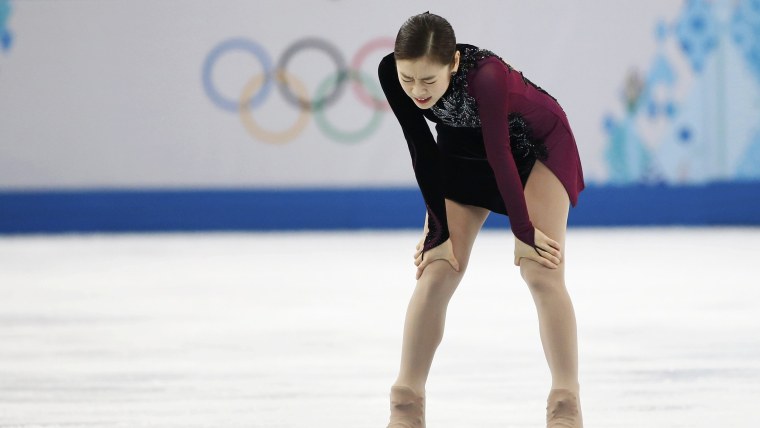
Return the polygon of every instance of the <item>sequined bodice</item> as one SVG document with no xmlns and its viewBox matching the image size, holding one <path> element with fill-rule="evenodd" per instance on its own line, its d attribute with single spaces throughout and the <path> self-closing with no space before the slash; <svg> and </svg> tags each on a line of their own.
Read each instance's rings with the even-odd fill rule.
<svg viewBox="0 0 760 428">
<path fill-rule="evenodd" d="M 430 110 L 436 118 L 446 125 L 454 127 L 467 127 L 474 128 L 482 126 L 478 111 L 477 101 L 468 93 L 468 73 L 476 67 L 478 62 L 491 57 L 495 57 L 505 65 L 511 72 L 515 70 L 500 57 L 491 51 L 466 44 L 460 44 L 456 46 L 460 52 L 460 62 L 458 70 L 452 77 L 448 90 L 442 97 Z M 539 91 L 555 99 L 541 88 L 533 83 L 520 73 L 523 81 L 526 85 L 531 85 Z"/>
<path fill-rule="evenodd" d="M 481 127 L 481 122 L 478 113 L 478 107 L 476 101 L 467 91 L 468 84 L 467 77 L 470 70 L 477 66 L 477 62 L 488 57 L 498 57 L 494 52 L 468 45 L 460 45 L 460 63 L 457 72 L 453 75 L 449 88 L 443 96 L 430 110 L 441 122 L 449 126 L 458 127 Z"/>
<path fill-rule="evenodd" d="M 448 90 L 435 105 L 431 107 L 430 111 L 436 119 L 445 125 L 460 128 L 478 128 L 482 126 L 477 103 L 474 97 L 468 93 L 468 73 L 476 67 L 478 62 L 489 57 L 495 57 L 505 65 L 510 72 L 515 70 L 501 58 L 491 51 L 473 46 L 461 44 L 457 46 L 461 54 L 459 67 L 457 71 L 452 77 Z M 534 157 L 542 160 L 546 159 L 547 151 L 542 141 L 538 141 L 533 138 L 531 127 L 520 113 L 512 112 L 507 116 L 511 150 L 515 159 L 524 159 L 530 157 Z M 548 95 L 544 90 L 533 83 L 520 73 L 523 82 Z"/>
</svg>

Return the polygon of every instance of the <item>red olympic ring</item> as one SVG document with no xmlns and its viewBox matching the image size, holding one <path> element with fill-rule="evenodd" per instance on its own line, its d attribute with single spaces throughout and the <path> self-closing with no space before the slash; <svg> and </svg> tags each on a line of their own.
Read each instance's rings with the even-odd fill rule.
<svg viewBox="0 0 760 428">
<path fill-rule="evenodd" d="M 367 43 L 359 49 L 351 63 L 352 69 L 359 71 L 369 53 L 375 50 L 389 47 L 392 52 L 395 44 L 394 38 L 378 38 Z M 384 110 L 391 110 L 387 100 L 383 99 L 379 100 L 372 97 L 363 86 L 359 80 L 354 80 L 353 85 L 354 90 L 361 101 L 374 108 Z"/>
</svg>

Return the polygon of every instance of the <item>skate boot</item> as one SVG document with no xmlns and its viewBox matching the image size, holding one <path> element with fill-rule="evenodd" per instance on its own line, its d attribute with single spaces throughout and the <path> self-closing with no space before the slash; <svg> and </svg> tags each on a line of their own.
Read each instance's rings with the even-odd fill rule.
<svg viewBox="0 0 760 428">
<path fill-rule="evenodd" d="M 582 428 L 583 426 L 579 406 L 579 401 L 577 395 L 571 391 L 566 389 L 552 389 L 547 400 L 547 417 L 546 415 L 547 428 Z"/>
<path fill-rule="evenodd" d="M 405 386 L 393 386 L 391 389 L 390 421 L 387 428 L 425 428 L 424 412 L 425 398 L 420 396 L 410 388 Z"/>
</svg>

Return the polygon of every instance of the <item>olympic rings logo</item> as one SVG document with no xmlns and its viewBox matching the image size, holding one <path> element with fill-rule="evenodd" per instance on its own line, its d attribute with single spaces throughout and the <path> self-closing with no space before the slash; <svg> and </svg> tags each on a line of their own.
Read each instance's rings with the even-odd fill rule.
<svg viewBox="0 0 760 428">
<path fill-rule="evenodd" d="M 375 78 L 360 70 L 369 53 L 378 50 L 392 51 L 394 41 L 389 38 L 376 38 L 364 44 L 356 53 L 348 67 L 342 53 L 336 46 L 321 38 L 309 37 L 294 42 L 284 51 L 275 65 L 268 53 L 262 46 L 251 40 L 240 38 L 228 39 L 218 44 L 208 53 L 203 64 L 202 81 L 205 92 L 211 101 L 221 109 L 238 114 L 247 132 L 256 139 L 273 144 L 280 144 L 292 141 L 305 129 L 312 113 L 318 126 L 325 135 L 340 143 L 354 143 L 363 140 L 377 129 L 383 115 L 389 108 L 379 84 Z M 223 56 L 236 51 L 241 51 L 256 58 L 264 72 L 252 76 L 245 84 L 237 100 L 223 96 L 214 84 L 212 79 L 215 66 Z M 372 109 L 372 115 L 367 123 L 357 129 L 348 130 L 340 129 L 328 121 L 325 111 L 339 100 L 350 82 L 358 101 Z M 303 82 L 287 69 L 294 57 L 307 50 L 315 50 L 326 55 L 335 66 L 335 71 L 323 78 L 313 95 L 309 94 Z M 274 87 L 285 101 L 297 109 L 298 116 L 289 128 L 280 131 L 266 130 L 255 120 L 253 112 L 264 104 L 271 95 Z"/>
</svg>

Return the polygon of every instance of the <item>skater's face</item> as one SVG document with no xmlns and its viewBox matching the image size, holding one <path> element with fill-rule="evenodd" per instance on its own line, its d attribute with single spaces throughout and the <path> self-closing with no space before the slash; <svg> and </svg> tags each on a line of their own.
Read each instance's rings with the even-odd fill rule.
<svg viewBox="0 0 760 428">
<path fill-rule="evenodd" d="M 431 107 L 441 98 L 448 88 L 452 74 L 457 71 L 459 64 L 459 52 L 457 51 L 452 64 L 441 64 L 427 57 L 410 60 L 397 60 L 396 62 L 398 77 L 402 87 L 407 95 L 411 98 L 418 107 L 422 109 L 427 109 Z"/>
</svg>

